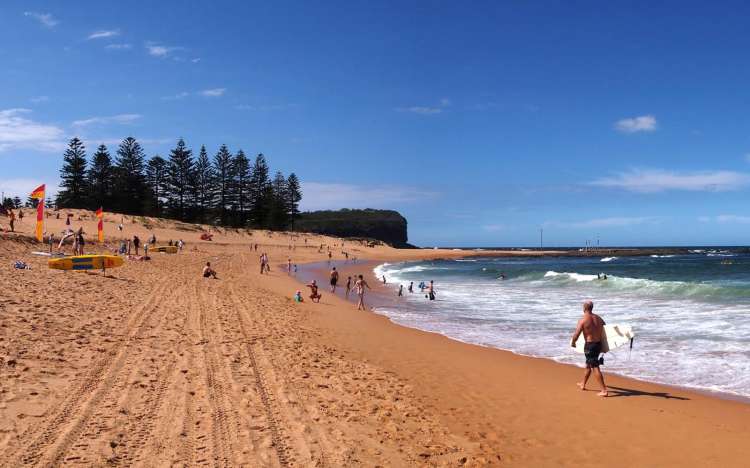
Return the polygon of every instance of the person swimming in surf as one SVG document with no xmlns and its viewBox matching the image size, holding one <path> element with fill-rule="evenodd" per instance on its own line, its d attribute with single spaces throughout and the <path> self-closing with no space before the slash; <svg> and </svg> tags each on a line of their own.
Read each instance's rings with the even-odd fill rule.
<svg viewBox="0 0 750 468">
<path fill-rule="evenodd" d="M 586 366 L 583 381 L 577 384 L 582 391 L 585 391 L 587 382 L 592 372 L 592 370 L 601 386 L 601 390 L 597 395 L 603 397 L 608 397 L 608 391 L 604 381 L 604 377 L 600 369 L 600 358 L 605 321 L 599 316 L 593 313 L 594 304 L 591 300 L 583 302 L 583 316 L 579 321 L 571 340 L 571 346 L 576 348 L 576 342 L 582 333 L 585 339 L 584 351 Z"/>
</svg>

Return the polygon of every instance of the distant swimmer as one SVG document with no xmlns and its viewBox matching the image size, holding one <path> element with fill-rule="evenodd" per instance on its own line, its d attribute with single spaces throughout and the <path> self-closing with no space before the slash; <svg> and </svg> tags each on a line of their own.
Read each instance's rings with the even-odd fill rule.
<svg viewBox="0 0 750 468">
<path fill-rule="evenodd" d="M 430 279 L 430 283 L 428 287 L 428 297 L 430 301 L 435 300 L 435 296 L 434 281 Z"/>
<path fill-rule="evenodd" d="M 411 282 L 410 283 L 408 287 L 408 291 L 409 293 L 413 293 L 413 281 Z"/>
<path fill-rule="evenodd" d="M 401 284 L 400 286 L 399 284 L 398 296 L 401 297 L 403 296 L 403 284 Z"/>
<path fill-rule="evenodd" d="M 503 273 L 500 274 L 500 279 L 503 280 L 507 279 L 506 278 L 506 275 Z"/>
<path fill-rule="evenodd" d="M 205 267 L 203 269 L 202 275 L 205 279 L 206 278 L 212 277 L 213 279 L 217 279 L 217 275 L 216 271 L 212 268 L 210 262 L 207 262 Z"/>
<path fill-rule="evenodd" d="M 352 286 L 352 277 L 348 275 L 347 280 L 345 287 L 345 295 L 346 299 L 348 299 Z"/>
<path fill-rule="evenodd" d="M 339 274 L 335 267 L 333 267 L 330 273 L 330 281 L 331 293 L 335 293 L 339 276 Z"/>
<path fill-rule="evenodd" d="M 366 310 L 365 306 L 364 301 L 365 288 L 370 289 L 368 283 L 364 280 L 363 275 L 360 274 L 355 284 L 355 289 L 359 299 L 357 306 L 357 310 Z"/>
<path fill-rule="evenodd" d="M 383 284 L 387 284 L 386 277 L 384 274 L 382 277 L 382 280 Z"/>
<path fill-rule="evenodd" d="M 311 291 L 310 299 L 314 302 L 319 302 L 322 297 L 322 295 L 318 292 L 318 288 L 317 284 L 315 280 L 314 280 L 306 286 L 309 287 Z"/>
<path fill-rule="evenodd" d="M 608 391 L 604 381 L 603 375 L 600 369 L 600 356 L 602 348 L 602 340 L 605 322 L 601 317 L 593 313 L 594 305 L 592 301 L 587 301 L 583 303 L 583 316 L 579 321 L 571 340 L 571 346 L 575 348 L 577 340 L 582 333 L 585 339 L 584 351 L 586 362 L 586 370 L 584 376 L 583 381 L 577 384 L 581 390 L 584 390 L 592 371 L 592 369 L 602 389 L 597 395 L 604 397 L 608 396 Z"/>
</svg>

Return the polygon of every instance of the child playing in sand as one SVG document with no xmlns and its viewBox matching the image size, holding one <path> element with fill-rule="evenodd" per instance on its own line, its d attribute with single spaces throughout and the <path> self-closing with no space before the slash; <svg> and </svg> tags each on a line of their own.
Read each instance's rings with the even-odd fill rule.
<svg viewBox="0 0 750 468">
<path fill-rule="evenodd" d="M 303 302 L 303 299 L 302 294 L 300 290 L 297 290 L 294 296 L 294 301 L 299 303 Z"/>
<path fill-rule="evenodd" d="M 216 275 L 216 271 L 212 268 L 210 262 L 207 262 L 202 274 L 204 278 L 208 278 L 211 277 L 215 279 L 218 279 Z"/>
<path fill-rule="evenodd" d="M 317 302 L 319 303 L 322 296 L 318 291 L 318 287 L 315 280 L 314 280 L 306 286 L 311 289 L 311 293 L 310 298 L 313 302 Z"/>
</svg>

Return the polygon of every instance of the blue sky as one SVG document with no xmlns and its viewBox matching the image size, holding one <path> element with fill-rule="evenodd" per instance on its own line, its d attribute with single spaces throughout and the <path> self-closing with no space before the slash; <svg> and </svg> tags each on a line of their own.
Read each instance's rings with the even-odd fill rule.
<svg viewBox="0 0 750 468">
<path fill-rule="evenodd" d="M 204 143 L 212 155 L 222 143 L 250 154 L 265 153 L 273 170 L 295 171 L 303 181 L 303 208 L 375 207 L 397 209 L 408 218 L 410 241 L 420 245 L 537 245 L 542 226 L 546 245 L 579 245 L 598 237 L 603 245 L 747 244 L 750 231 L 750 114 L 748 7 L 744 3 L 666 2 L 375 2 L 206 2 L 188 6 L 183 2 L 58 2 L 4 1 L 0 9 L 0 189 L 24 195 L 42 181 L 56 186 L 62 151 L 69 137 L 81 136 L 90 152 L 102 141 L 114 152 L 118 141 L 131 134 L 141 141 L 149 156 L 167 153 L 179 136 L 195 149 Z"/>
</svg>

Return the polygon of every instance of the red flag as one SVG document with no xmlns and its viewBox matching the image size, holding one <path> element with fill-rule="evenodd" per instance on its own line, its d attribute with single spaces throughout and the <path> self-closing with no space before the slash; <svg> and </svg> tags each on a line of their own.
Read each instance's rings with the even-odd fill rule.
<svg viewBox="0 0 750 468">
<path fill-rule="evenodd" d="M 98 239 L 99 243 L 103 243 L 104 238 L 103 229 L 103 207 L 101 207 L 96 211 L 96 215 L 99 220 L 98 223 Z"/>
</svg>

